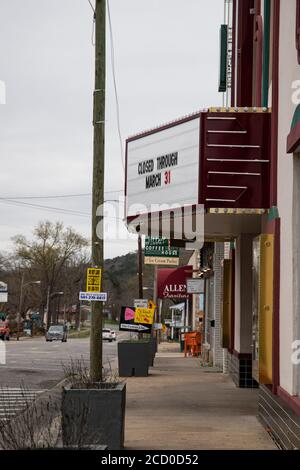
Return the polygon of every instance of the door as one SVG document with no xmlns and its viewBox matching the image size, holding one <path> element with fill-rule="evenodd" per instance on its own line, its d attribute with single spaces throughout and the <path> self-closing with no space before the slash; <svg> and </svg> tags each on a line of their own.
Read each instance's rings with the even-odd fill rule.
<svg viewBox="0 0 300 470">
<path fill-rule="evenodd" d="M 253 247 L 253 376 L 260 384 L 272 384 L 273 378 L 273 370 L 272 366 L 273 362 L 273 294 L 274 272 L 274 235 L 262 235 L 254 240 Z"/>
<path fill-rule="evenodd" d="M 232 301 L 232 260 L 223 260 L 223 298 L 222 321 L 222 347 L 225 348 L 230 349 L 232 345 L 231 331 Z"/>
</svg>

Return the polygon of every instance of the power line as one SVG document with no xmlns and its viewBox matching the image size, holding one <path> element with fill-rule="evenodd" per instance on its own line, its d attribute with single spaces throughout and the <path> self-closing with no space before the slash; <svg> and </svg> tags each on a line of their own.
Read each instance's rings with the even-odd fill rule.
<svg viewBox="0 0 300 470">
<path fill-rule="evenodd" d="M 116 103 L 116 107 L 117 123 L 119 139 L 120 143 L 121 159 L 123 170 L 125 172 L 124 158 L 123 153 L 123 143 L 121 131 L 120 118 L 120 110 L 118 94 L 116 77 L 115 62 L 115 58 L 114 41 L 112 23 L 111 19 L 110 4 L 109 0 L 107 0 L 107 8 L 109 24 L 110 36 L 111 56 L 111 60 L 113 79 L 115 98 Z"/>
<path fill-rule="evenodd" d="M 21 202 L 22 201 L 17 201 L 9 199 L 0 199 L 0 203 L 2 203 L 18 207 L 37 209 L 49 212 L 53 212 L 66 215 L 72 215 L 84 217 L 90 217 L 89 215 L 83 212 L 62 208 L 59 208 L 50 206 L 46 206 L 37 204 Z"/>
<path fill-rule="evenodd" d="M 70 215 L 82 217 L 86 218 L 90 218 L 92 216 L 87 213 L 70 209 L 48 206 L 37 204 L 29 203 L 18 201 L 11 199 L 6 199 L 0 198 L 0 203 L 1 203 L 17 207 L 42 210 L 48 212 L 52 212 L 57 213 L 63 215 Z M 118 220 L 124 220 L 120 217 L 106 215 L 104 218 L 108 218 Z M 108 202 L 112 202 L 119 203 L 118 200 L 109 199 L 104 201 L 104 203 Z"/>
<path fill-rule="evenodd" d="M 89 3 L 95 15 L 95 9 L 91 2 L 91 0 L 88 0 Z"/>
<path fill-rule="evenodd" d="M 6 196 L 0 197 L 0 200 L 24 200 L 45 199 L 61 199 L 68 198 L 87 197 L 91 197 L 93 193 L 84 193 L 80 194 L 75 194 L 55 195 L 35 196 Z M 110 194 L 123 193 L 124 191 L 120 189 L 121 190 L 113 190 L 105 191 L 105 194 Z"/>
<path fill-rule="evenodd" d="M 92 193 L 87 193 L 83 194 L 58 195 L 50 196 L 52 195 L 42 196 L 14 196 L 4 197 L 0 197 L 0 200 L 32 200 L 39 199 L 58 199 L 69 198 L 86 197 L 90 197 Z"/>
</svg>

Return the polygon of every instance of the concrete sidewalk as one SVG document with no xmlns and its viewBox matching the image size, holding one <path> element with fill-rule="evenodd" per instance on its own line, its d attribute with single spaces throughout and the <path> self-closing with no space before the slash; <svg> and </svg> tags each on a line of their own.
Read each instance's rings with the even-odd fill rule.
<svg viewBox="0 0 300 470">
<path fill-rule="evenodd" d="M 127 380 L 126 433 L 125 449 L 138 450 L 202 450 L 206 449 L 221 450 L 228 449 L 243 450 L 267 450 L 278 449 L 256 418 L 257 406 L 257 390 L 243 389 L 236 388 L 230 378 L 216 371 L 200 367 L 199 360 L 192 358 L 184 358 L 182 354 L 178 352 L 180 346 L 166 343 L 162 343 L 155 362 L 155 367 L 150 369 L 150 375 L 146 378 L 131 378 Z"/>
</svg>

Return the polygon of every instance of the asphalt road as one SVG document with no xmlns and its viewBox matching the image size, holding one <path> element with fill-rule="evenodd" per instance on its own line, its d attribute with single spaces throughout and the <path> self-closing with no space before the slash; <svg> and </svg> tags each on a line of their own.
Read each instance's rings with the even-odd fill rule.
<svg viewBox="0 0 300 470">
<path fill-rule="evenodd" d="M 68 343 L 56 342 L 46 342 L 44 338 L 36 338 L 32 339 L 21 339 L 19 342 L 15 341 L 5 342 L 6 348 L 6 365 L 0 365 L 0 387 L 20 387 L 23 383 L 26 388 L 39 390 L 44 389 L 48 389 L 56 385 L 63 377 L 63 369 L 62 364 L 68 363 L 72 357 L 73 361 L 77 359 L 89 360 L 89 339 L 68 339 Z M 108 366 L 117 356 L 117 342 L 104 342 L 103 351 L 104 361 L 104 365 Z M 118 340 L 124 336 L 124 333 L 118 333 Z"/>
</svg>

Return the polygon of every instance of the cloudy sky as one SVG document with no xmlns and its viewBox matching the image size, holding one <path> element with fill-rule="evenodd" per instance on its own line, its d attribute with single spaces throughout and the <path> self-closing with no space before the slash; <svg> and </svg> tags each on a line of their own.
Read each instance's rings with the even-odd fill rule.
<svg viewBox="0 0 300 470">
<path fill-rule="evenodd" d="M 93 12 L 88 0 L 0 0 L 0 80 L 6 85 L 6 104 L 0 104 L 0 250 L 9 250 L 12 236 L 21 233 L 30 237 L 34 226 L 41 220 L 62 221 L 89 237 L 90 229 L 93 130 L 92 125 L 92 101 L 94 74 L 94 48 L 92 44 Z M 139 131 L 190 113 L 204 107 L 221 104 L 221 96 L 217 92 L 218 80 L 219 28 L 223 15 L 223 0 L 110 0 L 122 139 Z M 115 96 L 112 84 L 112 73 L 110 39 L 108 33 L 107 48 L 106 184 L 106 198 L 113 201 L 123 194 L 124 180 L 117 124 Z M 105 256 L 110 257 L 136 249 L 136 240 L 116 240 L 106 239 Z M 116 218 L 123 215 L 116 212 L 110 220 L 110 226 L 123 223 Z M 3 87 L 0 82 L 0 101 Z"/>
</svg>

